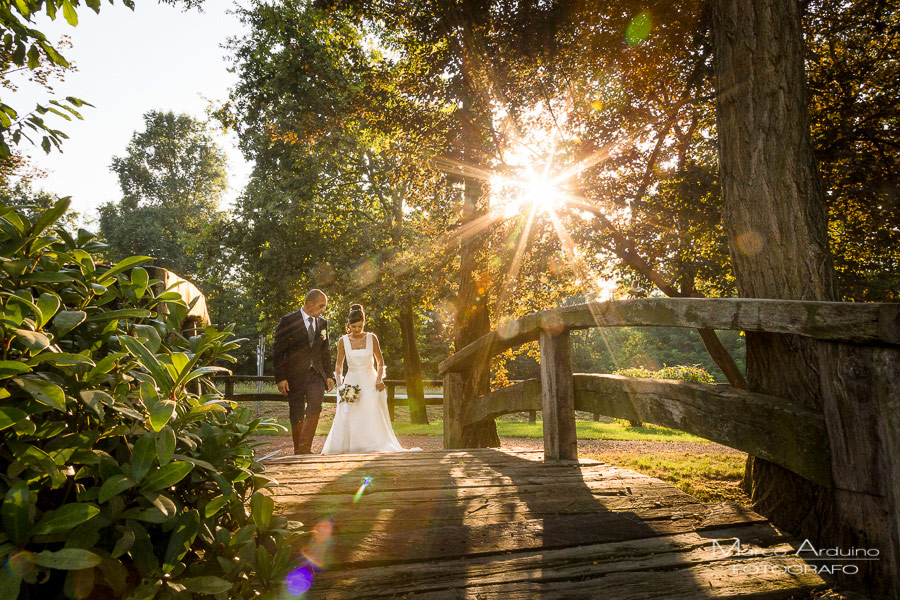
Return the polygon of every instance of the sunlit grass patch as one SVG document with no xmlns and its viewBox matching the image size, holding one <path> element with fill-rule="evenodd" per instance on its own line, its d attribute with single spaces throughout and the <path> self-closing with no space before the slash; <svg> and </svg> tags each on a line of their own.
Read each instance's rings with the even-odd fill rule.
<svg viewBox="0 0 900 600">
<path fill-rule="evenodd" d="M 748 506 L 749 500 L 740 488 L 740 482 L 743 476 L 746 459 L 745 454 L 704 454 L 685 452 L 642 454 L 635 452 L 611 452 L 585 456 L 631 469 L 671 483 L 683 491 L 705 502 L 733 501 Z"/>
<path fill-rule="evenodd" d="M 596 439 L 638 441 L 650 441 L 665 442 L 672 441 L 698 443 L 703 443 L 709 441 L 702 438 L 676 430 L 650 424 L 645 424 L 639 427 L 633 427 L 615 422 L 601 422 L 578 420 L 576 424 L 577 439 Z M 542 423 L 510 422 L 501 420 L 497 422 L 499 436 L 506 437 L 543 438 Z"/>
</svg>

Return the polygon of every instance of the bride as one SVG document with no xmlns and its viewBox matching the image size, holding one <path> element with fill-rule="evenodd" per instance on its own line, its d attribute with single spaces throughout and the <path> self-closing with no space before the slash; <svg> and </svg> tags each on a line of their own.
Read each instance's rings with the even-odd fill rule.
<svg viewBox="0 0 900 600">
<path fill-rule="evenodd" d="M 338 390 L 343 385 L 359 386 L 359 398 L 354 402 L 343 402 L 338 393 L 338 402 L 334 421 L 323 447 L 322 454 L 400 451 L 404 450 L 395 435 L 388 415 L 385 386 L 383 382 L 384 362 L 377 337 L 373 334 L 364 332 L 365 312 L 360 304 L 352 304 L 348 318 L 348 334 L 341 337 L 338 343 L 335 372 Z M 343 363 L 346 356 L 348 366 L 347 378 L 343 378 Z M 373 364 L 373 357 L 377 368 Z"/>
</svg>

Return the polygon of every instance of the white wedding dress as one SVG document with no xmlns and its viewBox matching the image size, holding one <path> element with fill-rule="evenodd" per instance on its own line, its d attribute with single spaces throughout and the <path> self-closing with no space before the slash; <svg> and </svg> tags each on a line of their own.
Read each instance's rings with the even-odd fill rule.
<svg viewBox="0 0 900 600">
<path fill-rule="evenodd" d="M 360 392 L 358 400 L 352 403 L 338 402 L 334 421 L 323 447 L 322 454 L 404 451 L 392 428 L 387 407 L 387 390 L 377 391 L 375 386 L 377 375 L 374 364 L 373 335 L 367 332 L 365 346 L 359 349 L 351 348 L 349 336 L 345 335 L 340 339 L 349 368 L 342 384 L 359 386 Z"/>
</svg>

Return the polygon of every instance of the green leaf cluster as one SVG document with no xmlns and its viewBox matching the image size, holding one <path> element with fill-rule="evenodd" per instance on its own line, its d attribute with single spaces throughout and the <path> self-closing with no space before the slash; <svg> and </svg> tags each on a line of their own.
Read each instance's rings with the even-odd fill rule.
<svg viewBox="0 0 900 600">
<path fill-rule="evenodd" d="M 653 371 L 641 368 L 630 368 L 617 370 L 612 374 L 630 377 L 685 381 L 696 383 L 712 384 L 715 383 L 714 377 L 704 369 L 698 365 L 689 366 L 683 365 L 676 366 L 666 366 L 659 370 Z"/>
<path fill-rule="evenodd" d="M 226 598 L 277 597 L 280 583 L 293 566 L 285 520 L 273 515 L 273 502 L 262 491 L 271 483 L 254 457 L 253 435 L 281 428 L 269 420 L 253 418 L 249 410 L 234 411 L 211 384 L 210 376 L 228 370 L 215 363 L 232 361 L 231 354 L 239 345 L 229 330 L 209 327 L 188 338 L 180 331 L 189 307 L 175 292 L 156 293 L 144 267 L 149 257 L 129 257 L 112 266 L 94 260 L 101 245 L 84 229 L 72 236 L 56 226 L 69 204 L 63 200 L 32 218 L 20 210 L 0 203 L 0 404 L 0 519 L 3 527 L 0 536 L 0 594 L 3 598 L 90 597 L 177 598 L 208 597 Z"/>
</svg>

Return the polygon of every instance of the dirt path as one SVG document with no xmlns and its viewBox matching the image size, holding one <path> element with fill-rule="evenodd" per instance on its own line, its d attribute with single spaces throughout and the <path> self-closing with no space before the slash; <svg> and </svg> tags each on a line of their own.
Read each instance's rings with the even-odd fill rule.
<svg viewBox="0 0 900 600">
<path fill-rule="evenodd" d="M 598 455 L 607 453 L 622 454 L 681 454 L 685 453 L 700 454 L 744 454 L 736 450 L 714 443 L 665 442 L 607 440 L 578 440 L 578 450 L 580 455 Z M 402 435 L 398 437 L 402 445 L 407 448 L 418 447 L 424 450 L 440 450 L 443 446 L 443 439 L 435 436 L 413 435 Z M 501 438 L 501 448 L 535 450 L 543 450 L 543 440 L 539 438 Z M 281 455 L 290 454 L 292 450 L 290 437 L 285 436 L 259 438 L 266 441 L 266 447 L 260 449 L 260 456 L 279 449 Z M 324 436 L 317 436 L 314 441 L 313 452 L 318 454 L 324 442 Z"/>
</svg>

